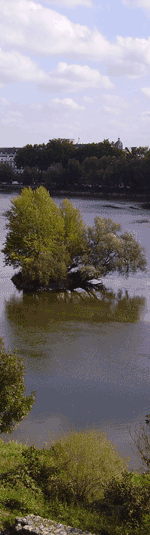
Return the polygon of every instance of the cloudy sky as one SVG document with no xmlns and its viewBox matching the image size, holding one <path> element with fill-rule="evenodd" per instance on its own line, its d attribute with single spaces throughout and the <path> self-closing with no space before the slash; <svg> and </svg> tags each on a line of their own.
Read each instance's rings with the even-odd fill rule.
<svg viewBox="0 0 150 535">
<path fill-rule="evenodd" d="M 137 146 L 150 146 L 150 0 L 0 0 L 0 147 L 20 147 L 30 143 L 47 143 L 50 138 L 73 138 L 77 142 L 79 137 L 81 143 L 96 143 L 108 138 L 110 142 L 121 138 L 124 147 Z"/>
</svg>

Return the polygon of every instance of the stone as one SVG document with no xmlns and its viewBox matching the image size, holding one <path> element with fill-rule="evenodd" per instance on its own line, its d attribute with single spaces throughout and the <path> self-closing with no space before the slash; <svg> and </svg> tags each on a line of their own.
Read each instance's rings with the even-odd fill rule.
<svg viewBox="0 0 150 535">
<path fill-rule="evenodd" d="M 0 531 L 0 535 L 18 535 L 28 535 L 29 532 L 32 535 L 70 535 L 68 534 L 77 535 L 93 535 L 88 532 L 84 532 L 78 528 L 74 528 L 71 526 L 67 526 L 49 519 L 45 519 L 39 516 L 35 516 L 33 513 L 25 517 L 15 517 L 15 524 L 11 526 L 4 531 Z"/>
</svg>

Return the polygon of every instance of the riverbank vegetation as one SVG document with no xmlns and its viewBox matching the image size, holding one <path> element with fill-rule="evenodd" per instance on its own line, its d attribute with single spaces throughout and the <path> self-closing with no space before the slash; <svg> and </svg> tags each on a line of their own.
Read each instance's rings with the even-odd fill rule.
<svg viewBox="0 0 150 535">
<path fill-rule="evenodd" d="M 91 285 L 91 281 L 97 278 L 97 288 L 101 283 L 98 279 L 116 271 L 121 275 L 128 277 L 130 273 L 135 273 L 139 269 L 145 272 L 147 264 L 143 249 L 131 233 L 126 232 L 120 235 L 121 225 L 114 223 L 111 219 L 96 217 L 92 227 L 87 227 L 83 221 L 79 210 L 74 208 L 73 204 L 68 199 L 64 199 L 59 208 L 45 188 L 41 186 L 35 190 L 26 187 L 22 190 L 21 194 L 11 200 L 11 208 L 3 214 L 8 220 L 6 226 L 8 230 L 4 247 L 2 251 L 5 256 L 5 265 L 22 268 L 20 272 L 11 279 L 18 289 L 26 291 L 37 291 L 38 289 L 65 290 L 71 291 L 80 287 L 88 292 Z"/>
<path fill-rule="evenodd" d="M 128 459 L 123 460 L 103 431 L 88 430 L 80 432 L 71 432 L 50 443 L 45 443 L 41 449 L 34 446 L 30 446 L 13 441 L 7 444 L 0 439 L 0 529 L 4 530 L 14 523 L 16 516 L 23 517 L 31 513 L 49 519 L 95 534 L 116 535 L 148 535 L 150 531 L 150 479 L 149 474 L 136 474 L 127 470 Z"/>
<path fill-rule="evenodd" d="M 150 151 L 148 147 L 143 147 L 128 149 L 127 146 L 124 150 L 116 148 L 115 144 L 107 139 L 102 142 L 79 145 L 74 145 L 65 139 L 51 139 L 47 144 L 35 145 L 28 145 L 18 150 L 15 159 L 15 163 L 18 169 L 19 173 L 13 168 L 6 164 L 0 163 L 0 183 L 9 184 L 16 180 L 26 186 L 38 187 L 40 185 L 44 185 L 52 193 L 58 194 L 61 191 L 84 193 L 89 192 L 93 194 L 96 192 L 104 195 L 125 193 L 128 197 L 139 194 L 150 195 Z"/>
<path fill-rule="evenodd" d="M 25 367 L 24 366 L 21 359 L 17 357 L 17 352 L 15 351 L 13 355 L 10 351 L 6 352 L 2 338 L 0 338 L 0 434 L 4 433 L 9 434 L 12 432 L 18 423 L 27 416 L 33 405 L 35 400 L 35 392 L 33 391 L 31 395 L 26 397 L 24 396 L 25 389 L 23 373 Z"/>
<path fill-rule="evenodd" d="M 114 143 L 110 143 L 108 139 L 102 142 L 80 145 L 73 145 L 64 139 L 52 139 L 45 145 L 28 145 L 19 150 L 16 156 L 15 161 L 18 168 L 24 167 L 24 174 L 22 174 L 23 184 L 31 184 L 31 180 L 35 183 L 42 180 L 43 184 L 47 187 L 53 188 L 57 190 L 70 189 L 81 191 L 91 188 L 91 191 L 99 191 L 99 187 L 102 191 L 115 191 L 121 187 L 129 193 L 135 193 L 150 192 L 150 151 L 147 147 L 143 147 L 121 150 L 117 148 Z"/>
<path fill-rule="evenodd" d="M 122 192 L 131 197 L 137 194 L 150 194 L 150 150 L 146 147 L 142 147 L 122 150 L 117 148 L 114 143 L 110 143 L 108 139 L 102 142 L 79 145 L 74 145 L 65 139 L 51 139 L 47 144 L 37 145 L 28 145 L 18 150 L 15 159 L 15 163 L 19 171 L 24 171 L 19 173 L 14 168 L 10 168 L 7 164 L 0 163 L 0 183 L 4 182 L 8 184 L 15 180 L 26 186 L 36 186 L 43 185 L 52 192 L 58 195 L 60 191 L 72 191 L 80 193 L 90 192 L 91 194 L 95 192 L 105 194 L 112 193 L 116 194 Z"/>
</svg>

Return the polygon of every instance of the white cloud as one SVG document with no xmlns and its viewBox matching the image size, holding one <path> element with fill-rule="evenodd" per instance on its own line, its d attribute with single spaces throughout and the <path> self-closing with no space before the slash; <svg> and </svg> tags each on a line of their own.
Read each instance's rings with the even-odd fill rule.
<svg viewBox="0 0 150 535">
<path fill-rule="evenodd" d="M 112 105 L 116 107 L 126 108 L 130 105 L 125 101 L 125 99 L 119 96 L 115 95 L 108 94 L 106 95 L 102 95 L 102 96 L 105 100 L 106 103 L 110 105 Z"/>
<path fill-rule="evenodd" d="M 150 99 L 150 87 L 144 87 L 142 88 L 141 89 L 141 90 L 146 96 L 147 97 Z"/>
<path fill-rule="evenodd" d="M 86 109 L 84 107 L 77 104 L 74 100 L 70 98 L 66 98 L 62 99 L 54 98 L 55 99 L 51 99 L 50 106 L 51 104 L 51 102 L 57 105 L 67 109 L 76 110 L 82 110 Z"/>
<path fill-rule="evenodd" d="M 111 106 L 104 105 L 101 109 L 103 111 L 109 114 L 113 114 L 118 115 L 120 114 L 120 108 Z"/>
<path fill-rule="evenodd" d="M 87 88 L 104 88 L 109 89 L 114 87 L 110 81 L 108 76 L 101 75 L 98 69 L 92 69 L 87 65 L 83 66 L 75 64 L 68 65 L 64 62 L 60 62 L 55 70 L 51 73 L 49 73 L 51 80 L 52 87 L 55 87 L 56 91 L 59 86 L 61 90 L 76 91 Z"/>
<path fill-rule="evenodd" d="M 116 119 L 111 119 L 109 122 L 110 125 L 113 125 L 113 127 L 117 128 L 117 132 L 118 131 L 122 130 L 123 127 L 124 132 L 130 132 L 131 128 L 130 124 L 129 123 L 129 122 L 122 121 L 122 120 L 120 121 Z M 133 123 L 132 122 L 133 128 L 137 128 L 137 125 L 136 125 Z"/>
<path fill-rule="evenodd" d="M 104 105 L 98 108 L 98 110 L 104 112 L 108 114 L 121 115 L 119 114 L 123 113 L 124 109 L 129 107 L 129 105 L 125 100 L 125 99 L 121 97 L 116 95 L 112 95 L 108 94 L 109 95 L 101 95 L 101 99 L 103 96 L 105 103 L 104 101 Z"/>
<path fill-rule="evenodd" d="M 30 103 L 30 107 L 35 110 L 40 111 L 44 108 L 43 107 L 40 103 Z"/>
<path fill-rule="evenodd" d="M 9 125 L 7 124 L 14 125 L 19 124 L 20 126 L 20 119 L 22 124 L 22 120 L 23 114 L 21 112 L 17 111 L 8 111 L 5 115 L 3 119 L 2 118 L 2 123 L 5 125 Z"/>
<path fill-rule="evenodd" d="M 54 71 L 48 73 L 38 67 L 36 63 L 28 57 L 16 51 L 7 52 L 0 50 L 0 75 L 4 83 L 8 82 L 21 81 L 36 82 L 38 85 L 43 86 L 51 92 L 57 92 L 62 91 L 73 92 L 91 87 L 94 88 L 106 88 L 110 89 L 114 86 L 110 81 L 108 76 L 101 75 L 98 69 L 92 69 L 86 65 L 82 66 L 76 64 L 68 65 L 64 62 L 60 62 Z"/>
<path fill-rule="evenodd" d="M 17 51 L 6 52 L 0 49 L 0 73 L 2 81 L 5 83 L 8 81 L 12 82 L 17 80 L 22 81 L 35 81 L 41 83 L 48 82 L 49 79 L 47 74 L 43 70 L 39 69 L 35 62 L 28 57 L 21 54 Z"/>
<path fill-rule="evenodd" d="M 40 54 L 61 54 L 69 52 L 68 48 L 69 42 L 71 47 L 71 51 L 78 46 L 78 38 L 79 40 L 79 46 L 81 40 L 88 39 L 91 33 L 87 26 L 72 23 L 66 16 L 60 14 L 55 10 L 45 7 L 41 4 L 26 0 L 1 0 L 0 5 L 0 30 L 1 42 L 8 45 L 22 47 Z"/>
<path fill-rule="evenodd" d="M 127 7 L 136 8 L 141 8 L 148 13 L 150 13 L 150 0 L 122 0 L 123 4 L 127 6 Z"/>
<path fill-rule="evenodd" d="M 147 122 L 149 122 L 150 120 L 150 111 L 143 111 L 141 114 L 141 120 L 146 123 Z"/>
<path fill-rule="evenodd" d="M 114 16 L 118 17 L 117 22 L 120 35 L 115 34 L 115 27 L 110 16 L 112 7 L 110 2 L 110 13 L 107 13 L 107 0 L 101 7 L 102 13 L 98 12 L 99 0 L 0 0 L 0 69 L 0 88 L 8 84 L 7 91 L 0 90 L 1 131 L 1 144 L 10 146 L 15 144 L 18 138 L 18 145 L 30 142 L 40 143 L 45 142 L 51 137 L 80 137 L 82 142 L 94 141 L 106 138 L 113 139 L 120 137 L 125 145 L 136 145 L 139 139 L 145 138 L 145 146 L 149 128 L 150 114 L 142 111 L 149 108 L 150 86 L 148 76 L 142 82 L 133 83 L 132 79 L 141 77 L 150 72 L 150 41 L 143 29 L 143 38 L 139 37 L 144 26 L 140 18 L 140 11 L 126 9 L 127 15 L 131 16 L 129 33 L 128 19 L 120 21 L 125 8 L 117 11 L 118 1 L 114 3 Z M 126 0 L 126 6 L 143 7 L 148 8 L 147 0 L 140 0 L 130 1 Z M 105 31 L 101 30 L 104 26 L 103 16 L 107 15 L 105 22 Z M 137 37 L 132 37 L 132 22 L 134 26 L 134 33 Z M 118 75 L 120 79 L 115 81 L 115 88 L 112 82 Z M 124 77 L 130 78 L 126 84 Z M 139 31 L 139 19 L 142 25 Z M 81 91 L 81 98 L 76 94 Z"/>
<path fill-rule="evenodd" d="M 86 96 L 84 96 L 83 99 L 84 101 L 90 103 L 94 103 L 94 99 L 90 97 Z"/>
<path fill-rule="evenodd" d="M 108 68 L 108 75 L 116 76 L 125 75 L 134 78 L 142 76 L 148 72 L 150 68 L 150 39 L 126 37 L 117 36 L 114 42 L 108 41 L 96 27 L 92 32 L 87 26 L 71 22 L 67 17 L 50 8 L 29 0 L 0 0 L 0 32 L 1 44 L 25 50 L 30 50 L 30 53 L 35 53 L 41 56 L 46 55 L 53 57 L 59 55 L 60 59 L 63 56 L 74 58 L 83 58 L 100 61 L 104 61 Z M 106 85 L 108 79 L 105 79 Z"/>
<path fill-rule="evenodd" d="M 5 141 L 2 146 L 14 145 L 19 146 L 22 144 L 33 143 L 33 135 L 37 143 L 47 142 L 48 139 L 55 137 L 75 138 L 81 127 L 80 121 L 83 114 L 82 106 L 81 108 L 74 100 L 64 99 L 64 102 L 59 99 L 59 102 L 51 101 L 42 105 L 38 102 L 31 102 L 23 106 L 13 102 L 11 104 L 11 108 L 3 108 L 1 119 L 1 131 L 6 131 L 13 137 L 13 132 L 19 132 L 19 142 L 17 143 L 12 142 L 12 144 Z M 25 135 L 25 140 L 23 143 L 22 139 Z"/>
<path fill-rule="evenodd" d="M 0 99 L 0 105 L 2 105 L 4 107 L 9 107 L 11 104 L 6 98 L 2 97 Z"/>
<path fill-rule="evenodd" d="M 89 7 L 93 7 L 93 0 L 46 0 L 48 4 L 64 5 L 62 6 L 72 8 L 82 5 L 81 6 Z"/>
<path fill-rule="evenodd" d="M 113 46 L 114 50 L 114 59 L 111 54 L 107 59 L 108 69 L 108 74 L 112 74 L 113 76 L 126 75 L 131 78 L 137 78 L 144 75 L 150 68 L 150 39 L 126 37 L 116 36 L 116 42 Z"/>
</svg>

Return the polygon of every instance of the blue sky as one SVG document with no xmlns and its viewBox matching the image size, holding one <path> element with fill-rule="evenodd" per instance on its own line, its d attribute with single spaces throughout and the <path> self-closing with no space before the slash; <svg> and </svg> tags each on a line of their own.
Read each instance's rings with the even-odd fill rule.
<svg viewBox="0 0 150 535">
<path fill-rule="evenodd" d="M 150 0 L 60 0 L 0 0 L 0 147 L 20 147 L 30 143 L 46 143 L 53 138 L 73 138 L 77 142 L 79 137 L 81 143 L 96 143 L 108 138 L 110 142 L 121 138 L 124 147 L 139 146 L 150 146 Z"/>
</svg>

